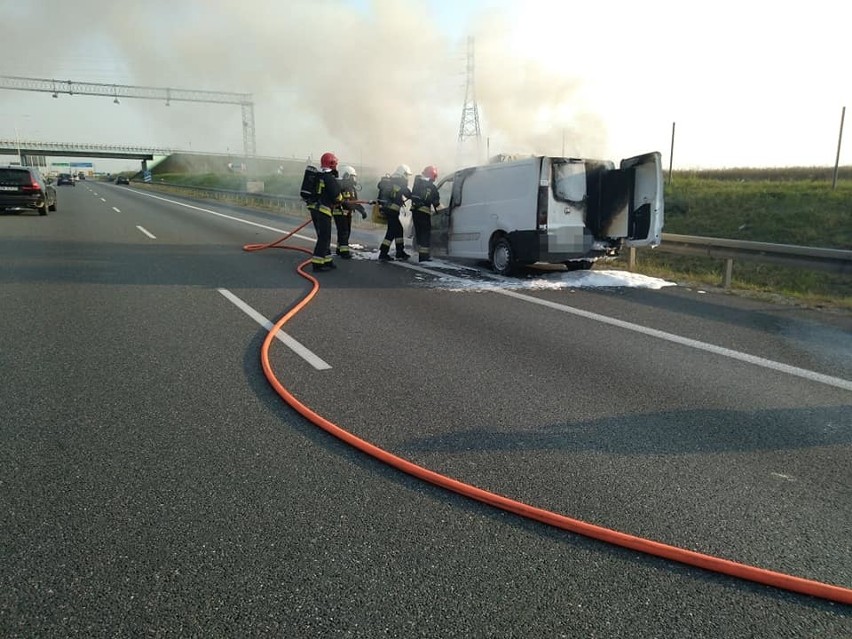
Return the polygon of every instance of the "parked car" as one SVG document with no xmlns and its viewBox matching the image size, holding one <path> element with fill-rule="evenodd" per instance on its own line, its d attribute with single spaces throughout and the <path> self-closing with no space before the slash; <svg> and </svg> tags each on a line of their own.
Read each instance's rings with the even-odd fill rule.
<svg viewBox="0 0 852 639">
<path fill-rule="evenodd" d="M 115 181 L 115 184 L 120 185 L 129 185 L 130 183 L 129 179 L 125 176 L 118 176 Z"/>
<path fill-rule="evenodd" d="M 593 262 L 603 257 L 616 255 L 625 246 L 657 246 L 661 241 L 664 213 L 661 156 L 657 151 L 620 161 L 618 169 L 612 161 L 540 156 L 500 161 L 457 171 L 437 183 L 444 208 L 435 214 L 432 221 L 431 248 L 434 256 L 488 260 L 495 272 L 505 275 L 511 274 L 523 266 L 538 263 L 563 264 L 570 269 L 590 268 Z"/>
<path fill-rule="evenodd" d="M 68 185 L 75 186 L 75 181 L 70 173 L 61 173 L 57 176 L 57 180 L 56 182 L 57 186 Z"/>
<path fill-rule="evenodd" d="M 36 167 L 14 166 L 0 166 L 0 210 L 10 210 L 19 211 L 29 209 L 36 209 L 40 215 L 47 215 L 48 211 L 57 211 L 57 205 L 56 189 L 52 185 L 48 184 Z"/>
</svg>

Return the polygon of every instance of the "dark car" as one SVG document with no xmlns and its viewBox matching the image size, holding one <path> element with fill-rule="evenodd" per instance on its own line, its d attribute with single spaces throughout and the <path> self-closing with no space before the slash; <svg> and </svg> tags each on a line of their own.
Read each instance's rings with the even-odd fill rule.
<svg viewBox="0 0 852 639">
<path fill-rule="evenodd" d="M 116 184 L 130 185 L 129 179 L 125 176 L 118 176 L 115 181 Z"/>
<path fill-rule="evenodd" d="M 47 183 L 37 168 L 21 166 L 0 166 L 0 210 L 11 210 L 18 211 L 28 209 L 36 209 L 40 215 L 47 215 L 48 211 L 57 211 L 57 200 L 55 187 Z"/>
<path fill-rule="evenodd" d="M 68 185 L 75 186 L 75 182 L 72 175 L 68 173 L 60 173 L 57 177 L 57 183 L 56 181 L 57 186 Z"/>
</svg>

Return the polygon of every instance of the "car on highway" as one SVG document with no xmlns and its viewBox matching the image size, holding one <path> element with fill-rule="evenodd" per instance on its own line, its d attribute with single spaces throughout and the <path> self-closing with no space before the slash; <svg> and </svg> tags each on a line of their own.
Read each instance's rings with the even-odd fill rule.
<svg viewBox="0 0 852 639">
<path fill-rule="evenodd" d="M 68 185 L 75 186 L 75 182 L 71 174 L 67 173 L 60 173 L 57 177 L 56 182 L 57 186 Z"/>
<path fill-rule="evenodd" d="M 130 184 L 129 179 L 125 176 L 118 176 L 115 181 L 116 184 L 121 185 L 128 185 Z"/>
<path fill-rule="evenodd" d="M 47 215 L 48 211 L 57 211 L 57 200 L 56 189 L 46 181 L 37 168 L 21 166 L 10 165 L 8 166 L 0 166 L 0 210 L 9 210 L 18 212 L 29 209 L 36 209 L 40 215 Z"/>
</svg>

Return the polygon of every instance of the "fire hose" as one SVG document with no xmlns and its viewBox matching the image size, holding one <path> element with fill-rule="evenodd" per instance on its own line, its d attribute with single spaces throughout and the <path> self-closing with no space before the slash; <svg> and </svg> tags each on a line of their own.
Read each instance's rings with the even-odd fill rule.
<svg viewBox="0 0 852 639">
<path fill-rule="evenodd" d="M 276 322 L 269 331 L 261 347 L 261 362 L 263 371 L 269 383 L 286 403 L 313 424 L 362 452 L 396 469 L 429 483 L 496 508 L 561 529 L 624 548 L 764 585 L 852 606 L 852 589 L 732 561 L 617 531 L 542 509 L 474 486 L 435 472 L 391 453 L 357 436 L 326 419 L 304 404 L 285 388 L 276 376 L 269 359 L 269 351 L 276 334 L 294 316 L 310 302 L 320 289 L 319 281 L 304 270 L 311 260 L 306 260 L 298 265 L 297 270 L 300 275 L 312 283 L 312 288 L 296 305 Z M 269 244 L 246 244 L 243 249 L 250 252 L 273 248 L 301 251 L 310 255 L 308 249 L 282 245 L 286 240 L 308 224 L 309 219 L 288 234 Z"/>
</svg>

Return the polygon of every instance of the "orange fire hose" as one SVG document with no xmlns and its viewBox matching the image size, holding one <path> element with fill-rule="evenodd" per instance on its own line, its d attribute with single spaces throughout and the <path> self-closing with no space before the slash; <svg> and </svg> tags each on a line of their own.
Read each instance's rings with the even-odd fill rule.
<svg viewBox="0 0 852 639">
<path fill-rule="evenodd" d="M 275 323 L 268 333 L 261 347 L 261 363 L 266 378 L 282 399 L 313 424 L 357 449 L 399 470 L 432 484 L 497 508 L 571 532 L 621 547 L 749 581 L 852 606 L 852 589 L 794 576 L 728 560 L 639 537 L 574 519 L 490 492 L 440 474 L 395 455 L 366 441 L 332 423 L 302 403 L 285 388 L 277 378 L 269 360 L 269 351 L 276 334 L 284 325 L 313 299 L 319 289 L 319 281 L 304 271 L 304 267 L 311 262 L 307 260 L 298 265 L 297 272 L 313 284 L 309 293 Z M 309 220 L 271 244 L 250 244 L 243 247 L 247 251 L 255 251 L 267 248 L 281 248 L 311 253 L 306 249 L 281 245 L 289 237 L 308 224 Z"/>
</svg>

